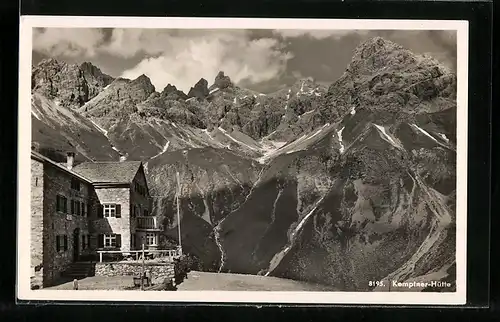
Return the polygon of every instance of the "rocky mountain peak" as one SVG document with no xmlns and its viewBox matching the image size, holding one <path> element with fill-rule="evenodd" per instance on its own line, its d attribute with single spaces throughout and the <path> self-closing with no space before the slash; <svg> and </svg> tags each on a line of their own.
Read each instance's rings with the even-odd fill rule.
<svg viewBox="0 0 500 322">
<path fill-rule="evenodd" d="M 150 78 L 144 74 L 143 74 L 131 81 L 130 86 L 134 88 L 140 89 L 145 92 L 147 96 L 155 92 L 155 88 L 153 84 L 151 82 Z"/>
<path fill-rule="evenodd" d="M 399 45 L 379 37 L 375 37 L 364 42 L 355 49 L 353 57 L 344 74 L 334 83 L 329 87 L 325 102 L 322 107 L 322 112 L 328 120 L 334 122 L 354 108 L 363 106 L 367 107 L 372 111 L 377 111 L 381 113 L 402 112 L 439 111 L 452 105 L 456 94 L 456 76 L 447 69 L 443 64 L 431 57 L 424 55 L 418 55 Z"/>
<path fill-rule="evenodd" d="M 161 96 L 166 98 L 169 99 L 182 99 L 184 100 L 188 98 L 188 96 L 182 91 L 178 89 L 177 89 L 175 85 L 167 84 L 167 85 L 163 90 L 161 94 Z"/>
<path fill-rule="evenodd" d="M 93 79 L 100 83 L 100 85 L 105 86 L 106 86 L 113 82 L 114 78 L 102 72 L 101 69 L 94 65 L 90 62 L 83 62 L 79 67 L 83 72 L 85 77 L 87 80 L 92 79 Z"/>
<path fill-rule="evenodd" d="M 223 71 L 219 71 L 219 72 L 215 78 L 213 85 L 210 88 L 210 90 L 215 88 L 224 89 L 228 87 L 233 86 L 233 84 L 230 78 L 231 77 L 226 76 L 224 72 Z"/>
<path fill-rule="evenodd" d="M 49 67 L 56 68 L 60 68 L 65 65 L 67 65 L 67 63 L 62 61 L 59 61 L 53 58 L 47 58 L 42 60 L 34 67 L 38 69 L 45 68 L 51 68 Z"/>
<path fill-rule="evenodd" d="M 208 82 L 206 79 L 202 78 L 189 90 L 188 96 L 189 98 L 194 97 L 201 98 L 199 99 L 204 99 L 209 93 L 208 86 Z"/>
<path fill-rule="evenodd" d="M 175 85 L 171 85 L 170 83 L 163 89 L 162 93 L 163 92 L 167 94 L 173 93 L 173 92 L 177 91 L 177 89 Z"/>
</svg>

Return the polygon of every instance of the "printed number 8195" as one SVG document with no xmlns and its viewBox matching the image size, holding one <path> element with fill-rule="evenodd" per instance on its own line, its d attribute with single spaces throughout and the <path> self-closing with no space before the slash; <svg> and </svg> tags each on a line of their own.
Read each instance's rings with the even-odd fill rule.
<svg viewBox="0 0 500 322">
<path fill-rule="evenodd" d="M 377 286 L 384 287 L 384 282 L 382 281 L 369 281 L 369 283 L 368 283 L 370 287 L 373 286 Z"/>
</svg>

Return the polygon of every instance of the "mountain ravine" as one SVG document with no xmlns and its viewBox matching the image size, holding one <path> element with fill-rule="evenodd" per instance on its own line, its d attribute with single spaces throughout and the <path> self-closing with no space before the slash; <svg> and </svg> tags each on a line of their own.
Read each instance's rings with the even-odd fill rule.
<svg viewBox="0 0 500 322">
<path fill-rule="evenodd" d="M 145 74 L 134 80 L 110 77 L 91 64 L 71 65 L 53 60 L 44 61 L 33 68 L 32 99 L 33 148 L 58 161 L 68 149 L 77 151 L 76 160 L 143 160 L 149 178 L 154 214 L 161 218 L 164 229 L 162 238 L 176 242 L 178 224 L 176 214 L 176 172 L 180 173 L 180 203 L 182 242 L 184 250 L 199 259 L 201 270 L 266 275 L 326 284 L 340 290 L 373 290 L 368 281 L 447 280 L 453 285 L 444 291 L 455 290 L 456 118 L 456 75 L 430 56 L 417 55 L 380 37 L 358 45 L 344 74 L 327 88 L 311 79 L 300 79 L 292 86 L 270 94 L 257 93 L 240 87 L 221 71 L 212 83 L 202 78 L 186 94 L 170 84 L 159 93 Z"/>
</svg>

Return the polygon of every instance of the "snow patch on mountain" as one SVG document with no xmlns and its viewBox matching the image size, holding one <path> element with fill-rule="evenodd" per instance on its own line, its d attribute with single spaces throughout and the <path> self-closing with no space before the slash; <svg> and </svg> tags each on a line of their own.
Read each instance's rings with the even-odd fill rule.
<svg viewBox="0 0 500 322">
<path fill-rule="evenodd" d="M 340 148 L 339 150 L 341 154 L 345 151 L 345 148 L 343 144 L 342 137 L 342 133 L 345 127 L 341 127 L 343 128 L 338 131 L 337 132 L 338 139 L 340 144 Z"/>
<path fill-rule="evenodd" d="M 439 143 L 436 138 L 435 138 L 426 131 L 415 124 L 411 123 L 413 124 L 410 125 L 425 135 L 430 138 L 437 143 Z"/>
<path fill-rule="evenodd" d="M 33 110 L 32 108 L 31 112 L 33 116 L 34 116 L 39 120 L 41 120 L 40 116 L 38 116 L 38 114 L 33 111 Z"/>
<path fill-rule="evenodd" d="M 150 159 L 153 159 L 164 153 L 168 150 L 170 143 L 170 141 L 167 141 L 167 142 L 163 148 L 162 151 L 157 154 Z"/>
<path fill-rule="evenodd" d="M 91 123 L 94 124 L 95 127 L 102 133 L 103 133 L 104 136 L 108 137 L 108 131 L 107 131 L 98 125 L 97 123 L 90 119 Z"/>
<path fill-rule="evenodd" d="M 302 113 L 304 114 L 299 115 L 299 119 L 300 118 L 305 115 L 312 113 L 316 111 L 315 109 L 309 111 Z"/>
<path fill-rule="evenodd" d="M 439 133 L 438 134 L 442 139 L 448 143 L 449 143 L 449 140 L 445 134 Z"/>
<path fill-rule="evenodd" d="M 218 127 L 219 130 L 227 137 L 231 140 L 238 144 L 246 147 L 254 151 L 260 151 L 258 148 L 254 147 L 251 146 L 239 140 L 238 140 L 229 134 L 226 130 L 221 127 Z"/>
<path fill-rule="evenodd" d="M 392 145 L 396 147 L 396 148 L 400 148 L 400 147 L 392 137 L 387 133 L 385 128 L 382 126 L 375 124 L 374 124 L 377 129 L 383 134 L 383 138 L 387 141 Z"/>
</svg>

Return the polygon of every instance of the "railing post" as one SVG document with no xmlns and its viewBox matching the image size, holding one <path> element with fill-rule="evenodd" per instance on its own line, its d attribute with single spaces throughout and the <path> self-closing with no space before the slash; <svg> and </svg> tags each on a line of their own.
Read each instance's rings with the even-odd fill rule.
<svg viewBox="0 0 500 322">
<path fill-rule="evenodd" d="M 99 252 L 99 255 L 100 263 L 102 263 L 102 252 Z"/>
</svg>

